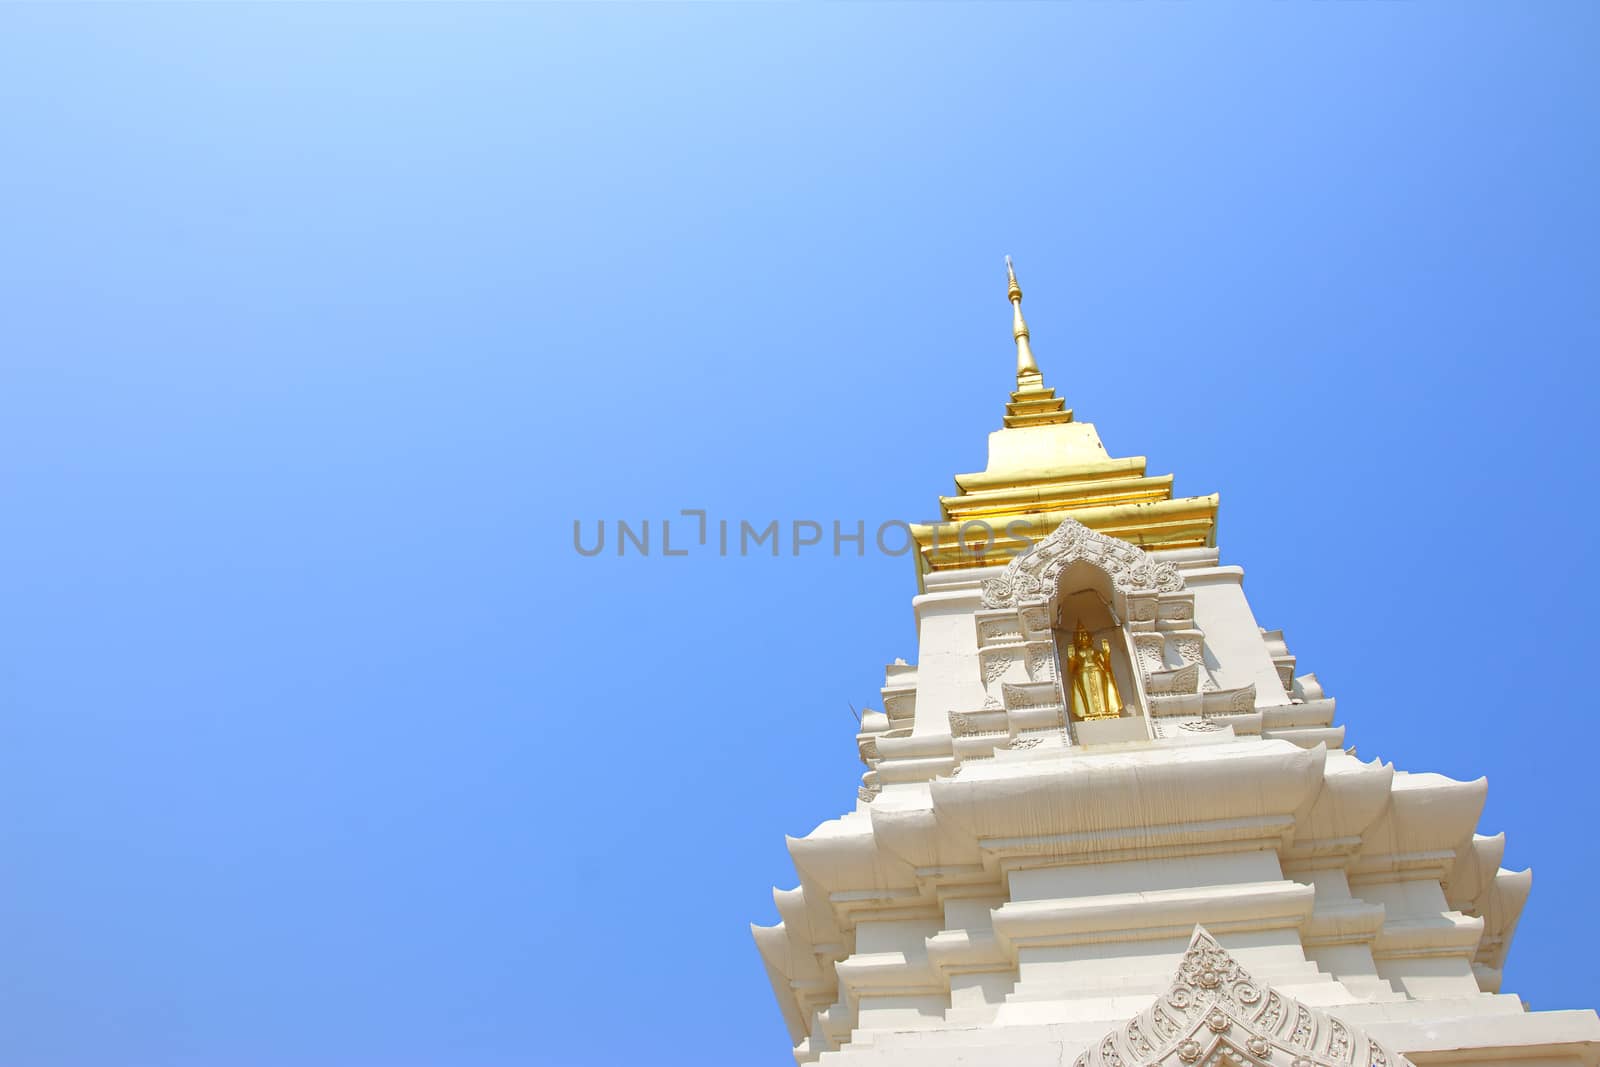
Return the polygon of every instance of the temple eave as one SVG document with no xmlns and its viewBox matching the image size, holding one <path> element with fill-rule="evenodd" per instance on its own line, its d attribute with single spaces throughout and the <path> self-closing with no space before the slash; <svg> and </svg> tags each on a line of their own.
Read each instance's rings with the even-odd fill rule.
<svg viewBox="0 0 1600 1067">
<path fill-rule="evenodd" d="M 988 544 L 969 527 L 963 545 L 962 526 L 985 520 L 984 515 L 973 515 L 958 521 L 911 525 L 911 531 L 919 552 L 919 572 L 998 565 L 1048 536 L 1066 519 L 1074 519 L 1095 531 L 1153 550 L 1214 547 L 1219 495 L 1211 494 L 1204 496 L 1034 512 L 991 513 L 992 544 Z"/>
<path fill-rule="evenodd" d="M 1046 484 L 1061 484 L 1095 480 L 1111 477 L 1144 476 L 1147 465 L 1146 456 L 1110 458 L 1088 463 L 1061 464 L 1030 470 L 983 471 L 955 475 L 954 481 L 963 494 Z"/>
<path fill-rule="evenodd" d="M 1173 475 L 1097 479 L 1086 481 L 1040 483 L 966 493 L 940 498 L 942 517 L 948 520 L 959 520 L 1044 511 L 1074 510 L 1087 507 L 1121 503 L 1152 502 L 1171 499 Z"/>
<path fill-rule="evenodd" d="M 1003 425 L 1009 429 L 1069 423 L 1073 421 L 1071 409 L 1063 411 L 1051 411 L 1015 414 L 1003 415 Z"/>
</svg>

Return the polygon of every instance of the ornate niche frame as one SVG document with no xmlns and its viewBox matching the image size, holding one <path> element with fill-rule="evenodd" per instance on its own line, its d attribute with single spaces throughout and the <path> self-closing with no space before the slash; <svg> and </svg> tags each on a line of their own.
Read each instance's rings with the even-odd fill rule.
<svg viewBox="0 0 1600 1067">
<path fill-rule="evenodd" d="M 1162 720 L 1179 715 L 1190 719 L 1254 712 L 1254 688 L 1219 691 L 1204 664 L 1204 633 L 1195 625 L 1194 598 L 1174 563 L 1156 560 L 1133 544 L 1096 532 L 1069 517 L 1046 539 L 1011 561 L 1000 575 L 983 582 L 983 608 L 974 615 L 985 699 L 981 710 L 951 713 L 951 731 L 958 758 L 987 757 L 997 749 L 1030 747 L 1055 738 L 1060 745 L 1075 743 L 1060 671 L 1054 624 L 1062 578 L 1075 564 L 1086 563 L 1107 576 L 1111 594 L 1108 609 L 1126 633 L 1147 737 L 1164 736 Z"/>
</svg>

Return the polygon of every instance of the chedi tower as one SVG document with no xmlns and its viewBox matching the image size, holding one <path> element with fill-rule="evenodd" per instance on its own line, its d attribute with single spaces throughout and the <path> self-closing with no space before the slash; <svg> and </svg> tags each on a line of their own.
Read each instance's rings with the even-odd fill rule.
<svg viewBox="0 0 1600 1067">
<path fill-rule="evenodd" d="M 958 476 L 937 525 L 917 527 L 919 662 L 888 666 L 881 712 L 866 712 L 856 741 L 866 770 L 855 809 L 788 843 L 801 884 L 774 894 L 781 922 L 753 929 L 800 1062 L 843 1067 L 1181 1067 L 1390 1067 L 1455 1063 L 1594 1066 L 1600 1058 L 1600 1021 L 1592 1011 L 1529 1012 L 1500 986 L 1502 967 L 1531 876 L 1500 868 L 1504 837 L 1475 834 L 1486 786 L 1356 758 L 1314 674 L 1300 674 L 1280 632 L 1260 627 L 1241 588 L 1242 569 L 1222 562 L 1216 544 L 1217 497 L 1173 497 L 1171 476 L 1147 476 L 1143 458 L 1115 459 L 1042 380 L 1011 273 L 1018 380 L 982 472 Z"/>
</svg>

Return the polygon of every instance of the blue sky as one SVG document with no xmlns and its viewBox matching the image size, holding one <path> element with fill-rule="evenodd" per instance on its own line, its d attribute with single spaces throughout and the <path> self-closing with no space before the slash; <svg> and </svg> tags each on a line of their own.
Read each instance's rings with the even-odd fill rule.
<svg viewBox="0 0 1600 1067">
<path fill-rule="evenodd" d="M 1600 1003 L 1595 924 L 1591 560 L 1595 526 L 1597 10 L 1592 4 L 1291 3 L 894 6 L 10 6 L 0 9 L 0 505 L 0 1062 L 38 1067 L 359 1067 L 789 1063 L 787 1041 L 745 923 L 774 919 L 768 887 L 793 881 L 783 841 L 852 806 L 857 774 L 849 704 L 876 706 L 883 662 L 915 655 L 907 558 L 577 556 L 572 521 L 663 519 L 686 507 L 750 521 L 927 519 L 956 472 L 979 469 L 1013 372 L 1001 255 L 1015 256 L 1044 373 L 1117 454 L 1143 454 L 1184 493 L 1221 492 L 1221 543 L 1260 615 L 1325 682 L 1361 755 L 1491 783 L 1483 828 L 1508 833 L 1507 865 L 1536 872 L 1505 985 L 1542 1009 Z"/>
</svg>

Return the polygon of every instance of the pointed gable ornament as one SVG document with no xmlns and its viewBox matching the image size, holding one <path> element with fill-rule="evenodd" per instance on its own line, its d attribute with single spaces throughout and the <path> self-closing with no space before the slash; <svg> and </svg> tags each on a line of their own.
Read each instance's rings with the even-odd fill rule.
<svg viewBox="0 0 1600 1067">
<path fill-rule="evenodd" d="M 1063 570 L 1074 562 L 1085 561 L 1105 572 L 1116 590 L 1125 593 L 1147 590 L 1168 593 L 1183 590 L 1184 584 L 1176 566 L 1170 562 L 1157 562 L 1136 546 L 1093 530 L 1073 518 L 1066 518 L 1048 537 L 1011 561 L 999 577 L 985 581 L 982 587 L 983 604 L 986 608 L 1009 607 L 1047 599 L 1054 590 L 1055 581 Z"/>
<path fill-rule="evenodd" d="M 1256 982 L 1202 927 L 1197 927 L 1173 985 L 1148 1008 L 1079 1057 L 1074 1067 L 1392 1067 L 1411 1067 L 1409 1061 L 1385 1048 L 1358 1028 Z"/>
</svg>

